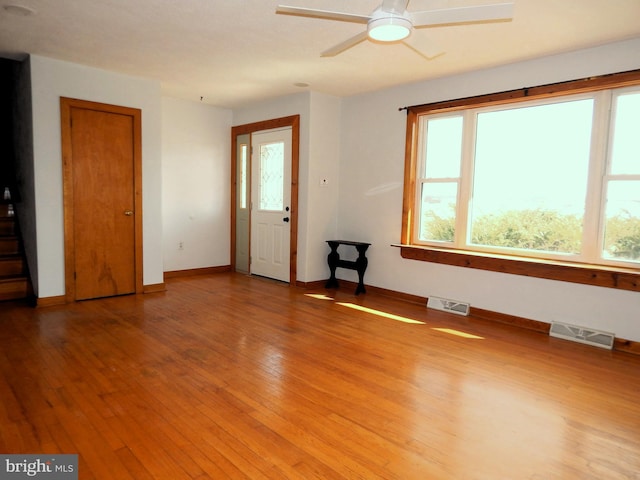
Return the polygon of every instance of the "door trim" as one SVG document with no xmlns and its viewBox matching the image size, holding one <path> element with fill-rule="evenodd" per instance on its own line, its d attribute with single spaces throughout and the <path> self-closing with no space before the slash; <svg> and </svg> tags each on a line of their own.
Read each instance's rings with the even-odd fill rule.
<svg viewBox="0 0 640 480">
<path fill-rule="evenodd" d="M 63 177 L 64 233 L 65 277 L 65 301 L 69 303 L 74 302 L 76 293 L 74 260 L 75 256 L 73 194 L 73 154 L 71 146 L 71 112 L 73 108 L 78 108 L 131 116 L 133 120 L 133 151 L 134 173 L 134 256 L 135 293 L 143 293 L 143 255 L 142 232 L 142 157 L 141 110 L 137 109 L 63 97 L 60 98 Z"/>
<path fill-rule="evenodd" d="M 290 285 L 295 285 L 297 280 L 297 250 L 298 228 L 298 202 L 299 180 L 299 154 L 300 132 L 300 115 L 294 115 L 236 126 L 231 128 L 231 200 L 231 270 L 235 272 L 236 244 L 236 229 L 237 179 L 236 161 L 237 153 L 237 136 L 277 128 L 291 127 L 292 142 L 291 171 L 291 188 L 290 265 Z"/>
</svg>

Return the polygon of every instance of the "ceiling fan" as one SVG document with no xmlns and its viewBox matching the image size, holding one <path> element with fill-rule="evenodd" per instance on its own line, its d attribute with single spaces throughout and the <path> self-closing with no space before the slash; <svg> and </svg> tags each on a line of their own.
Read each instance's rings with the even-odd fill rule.
<svg viewBox="0 0 640 480">
<path fill-rule="evenodd" d="M 346 40 L 323 52 L 320 56 L 327 57 L 335 56 L 367 39 L 377 42 L 388 43 L 402 42 L 417 53 L 429 60 L 442 53 L 438 50 L 425 51 L 420 49 L 410 36 L 415 28 L 436 26 L 494 22 L 511 20 L 513 13 L 513 3 L 504 3 L 411 12 L 407 11 L 409 0 L 383 0 L 381 5 L 369 15 L 363 15 L 283 5 L 278 5 L 275 13 L 282 14 L 364 24 L 368 25 L 366 30 Z"/>
</svg>

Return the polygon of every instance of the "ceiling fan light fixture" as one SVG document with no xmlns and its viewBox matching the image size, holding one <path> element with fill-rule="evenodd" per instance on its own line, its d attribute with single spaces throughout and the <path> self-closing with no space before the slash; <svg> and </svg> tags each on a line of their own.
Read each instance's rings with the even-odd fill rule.
<svg viewBox="0 0 640 480">
<path fill-rule="evenodd" d="M 376 41 L 385 42 L 393 42 L 402 40 L 410 35 L 413 26 L 411 21 L 407 17 L 390 15 L 378 18 L 372 18 L 368 23 L 367 30 L 369 38 Z"/>
</svg>

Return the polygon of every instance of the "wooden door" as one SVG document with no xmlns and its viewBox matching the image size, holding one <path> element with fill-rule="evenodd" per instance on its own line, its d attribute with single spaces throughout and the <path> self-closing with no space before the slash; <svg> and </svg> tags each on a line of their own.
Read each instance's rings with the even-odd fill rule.
<svg viewBox="0 0 640 480">
<path fill-rule="evenodd" d="M 61 99 L 62 114 L 65 202 L 65 241 L 66 295 L 68 300 L 79 300 L 135 293 L 142 290 L 141 250 L 140 153 L 140 110 L 67 99 Z"/>
</svg>

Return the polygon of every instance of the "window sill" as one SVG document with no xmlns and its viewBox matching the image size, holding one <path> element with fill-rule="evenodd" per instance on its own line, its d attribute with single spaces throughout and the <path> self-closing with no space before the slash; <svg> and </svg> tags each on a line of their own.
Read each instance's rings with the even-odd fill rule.
<svg viewBox="0 0 640 480">
<path fill-rule="evenodd" d="M 402 258 L 471 268 L 568 282 L 640 292 L 640 269 L 624 268 L 553 261 L 512 256 L 482 253 L 449 249 L 398 244 L 392 246 L 399 247 Z"/>
</svg>

